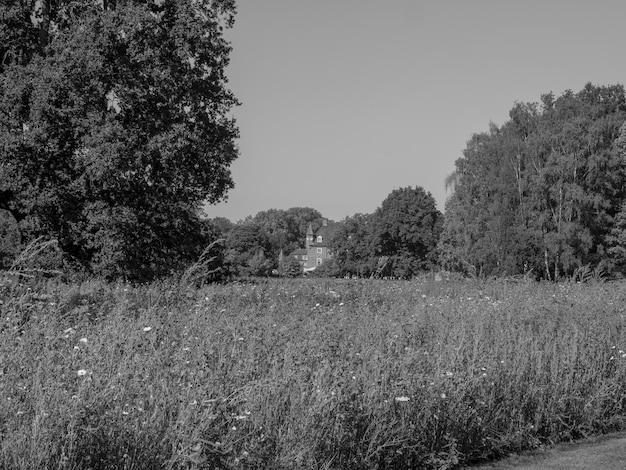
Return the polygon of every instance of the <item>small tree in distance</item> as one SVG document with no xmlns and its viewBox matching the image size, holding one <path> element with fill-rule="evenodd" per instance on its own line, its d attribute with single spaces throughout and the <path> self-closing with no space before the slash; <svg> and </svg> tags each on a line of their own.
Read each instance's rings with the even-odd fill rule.
<svg viewBox="0 0 626 470">
<path fill-rule="evenodd" d="M 389 257 L 385 274 L 403 278 L 409 278 L 433 267 L 435 261 L 434 253 L 442 228 L 442 214 L 437 210 L 435 201 L 432 195 L 420 187 L 408 187 L 393 190 L 374 214 L 373 231 L 373 241 L 377 255 Z"/>
</svg>

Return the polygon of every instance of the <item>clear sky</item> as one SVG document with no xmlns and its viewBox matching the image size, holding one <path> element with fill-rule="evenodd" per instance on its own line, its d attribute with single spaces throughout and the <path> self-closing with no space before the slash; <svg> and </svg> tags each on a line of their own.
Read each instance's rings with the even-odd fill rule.
<svg viewBox="0 0 626 470">
<path fill-rule="evenodd" d="M 231 167 L 235 185 L 225 203 L 204 207 L 208 217 L 224 216 L 235 222 L 269 208 L 312 207 L 336 222 L 355 213 L 372 213 L 395 187 L 420 186 L 432 194 L 443 212 L 446 196 L 444 181 L 473 133 L 488 131 L 489 123 L 504 124 L 515 101 L 539 101 L 541 94 L 553 91 L 557 96 L 567 89 L 580 91 L 587 81 L 599 85 L 626 84 L 626 0 L 618 0 L 282 0 L 239 0 L 235 26 L 225 34 L 234 47 L 227 72 L 230 88 L 242 103 L 234 112 L 240 131 L 240 156 Z"/>
</svg>

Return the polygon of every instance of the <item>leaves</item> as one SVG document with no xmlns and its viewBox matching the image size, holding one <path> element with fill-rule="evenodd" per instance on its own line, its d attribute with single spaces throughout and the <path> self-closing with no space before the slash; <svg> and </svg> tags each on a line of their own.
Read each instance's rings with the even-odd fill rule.
<svg viewBox="0 0 626 470">
<path fill-rule="evenodd" d="M 625 196 L 623 183 L 626 167 L 626 160 L 620 157 L 615 143 L 626 116 L 626 102 L 623 86 L 599 87 L 588 84 L 579 94 L 568 91 L 556 99 L 550 94 L 542 96 L 543 108 L 536 104 L 516 104 L 510 113 L 511 119 L 500 128 L 492 126 L 488 133 L 474 135 L 469 142 L 462 158 L 456 162 L 455 192 L 449 202 L 443 236 L 440 242 L 440 260 L 448 269 L 471 265 L 484 274 L 519 274 L 534 269 L 537 274 L 547 278 L 569 275 L 582 265 L 599 263 L 605 255 L 604 249 L 614 216 L 619 210 Z"/>
<path fill-rule="evenodd" d="M 233 185 L 229 168 L 238 153 L 235 143 L 238 133 L 234 119 L 227 116 L 238 101 L 226 86 L 225 72 L 231 47 L 222 35 L 223 28 L 232 24 L 234 3 L 226 1 L 200 2 L 189 0 L 177 2 L 95 2 L 80 1 L 40 2 L 39 11 L 49 7 L 49 40 L 43 45 L 27 38 L 29 11 L 22 3 L 11 2 L 3 9 L 12 22 L 0 31 L 0 39 L 7 39 L 0 79 L 0 144 L 5 151 L 0 155 L 0 190 L 12 196 L 2 204 L 16 215 L 27 239 L 43 234 L 57 238 L 64 251 L 89 264 L 95 272 L 113 275 L 151 276 L 169 271 L 181 261 L 202 251 L 198 213 L 203 202 L 219 202 Z M 201 244 L 195 248 L 180 243 L 181 239 Z M 139 252 L 147 259 L 134 260 Z"/>
</svg>

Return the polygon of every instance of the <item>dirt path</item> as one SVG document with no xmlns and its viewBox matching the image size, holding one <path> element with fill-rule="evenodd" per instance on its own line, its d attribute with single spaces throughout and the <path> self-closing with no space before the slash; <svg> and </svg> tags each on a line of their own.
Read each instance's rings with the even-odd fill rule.
<svg viewBox="0 0 626 470">
<path fill-rule="evenodd" d="M 626 470 L 626 433 L 618 433 L 569 444 L 561 444 L 552 449 L 513 456 L 500 461 L 466 468 L 469 470 Z"/>
</svg>

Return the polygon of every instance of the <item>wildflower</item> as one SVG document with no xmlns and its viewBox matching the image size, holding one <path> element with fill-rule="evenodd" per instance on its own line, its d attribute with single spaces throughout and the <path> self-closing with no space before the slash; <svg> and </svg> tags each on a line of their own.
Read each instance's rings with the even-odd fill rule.
<svg viewBox="0 0 626 470">
<path fill-rule="evenodd" d="M 442 398 L 440 399 L 446 399 L 447 397 L 445 393 L 441 393 L 440 397 Z"/>
<path fill-rule="evenodd" d="M 400 397 L 395 397 L 395 401 L 398 402 L 407 402 L 411 399 L 409 397 L 405 396 L 398 396 Z"/>
<path fill-rule="evenodd" d="M 345 303 L 341 302 L 340 301 L 339 306 L 343 306 L 344 304 Z"/>
<path fill-rule="evenodd" d="M 147 326 L 143 328 L 144 333 L 145 332 L 148 332 L 152 330 L 153 329 L 149 326 Z"/>
<path fill-rule="evenodd" d="M 84 337 L 79 340 L 80 343 L 87 344 L 88 340 L 86 337 Z"/>
<path fill-rule="evenodd" d="M 84 377 L 83 376 L 87 375 L 88 372 L 84 369 L 80 369 L 77 371 L 77 375 L 80 377 Z"/>
</svg>

